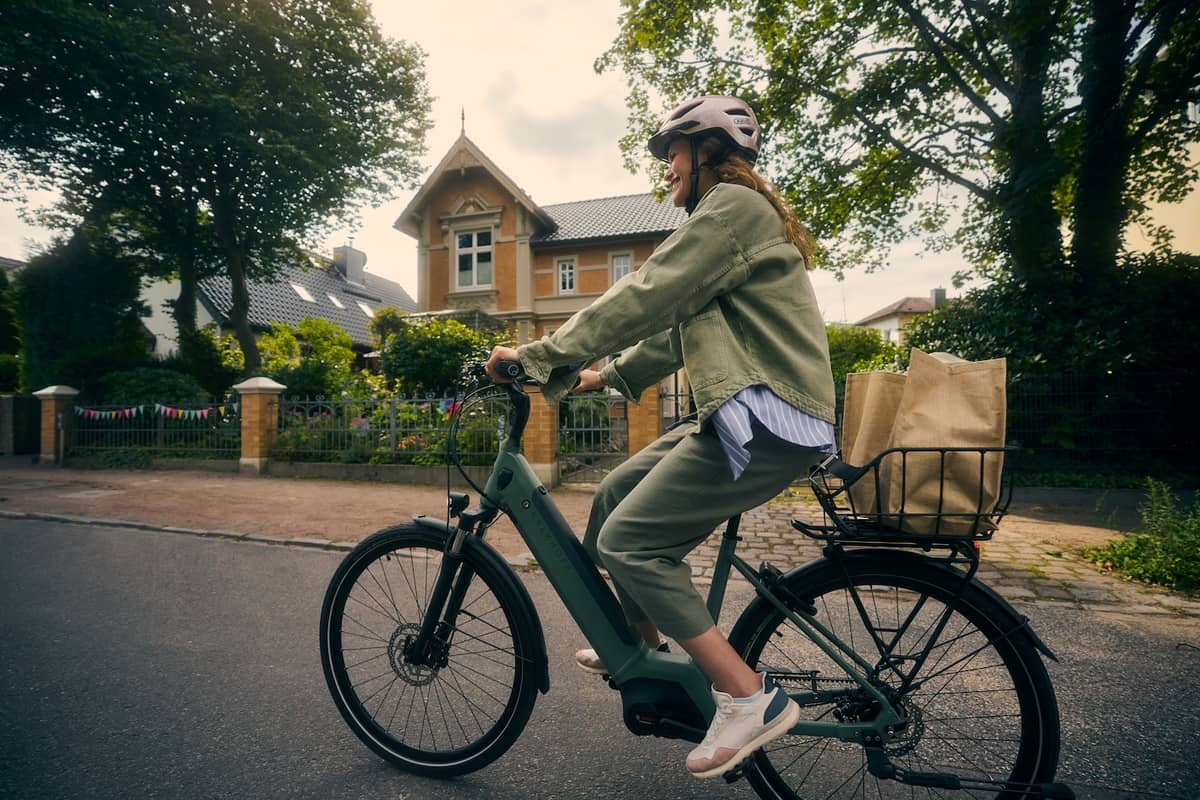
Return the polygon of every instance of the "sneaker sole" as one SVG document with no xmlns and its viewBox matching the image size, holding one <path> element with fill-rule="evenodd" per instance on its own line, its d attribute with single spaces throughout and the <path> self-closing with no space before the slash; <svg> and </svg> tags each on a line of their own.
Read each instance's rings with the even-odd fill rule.
<svg viewBox="0 0 1200 800">
<path fill-rule="evenodd" d="M 798 722 L 801 716 L 801 708 L 793 701 L 789 701 L 788 707 L 770 727 L 757 737 L 737 751 L 732 757 L 722 764 L 703 771 L 690 773 L 697 779 L 707 779 L 716 777 L 724 774 L 735 768 L 765 745 L 786 734 L 788 730 Z"/>
<path fill-rule="evenodd" d="M 583 671 L 590 674 L 599 675 L 607 675 L 608 671 L 606 667 L 597 668 L 588 666 L 576 660 L 576 666 Z"/>
</svg>

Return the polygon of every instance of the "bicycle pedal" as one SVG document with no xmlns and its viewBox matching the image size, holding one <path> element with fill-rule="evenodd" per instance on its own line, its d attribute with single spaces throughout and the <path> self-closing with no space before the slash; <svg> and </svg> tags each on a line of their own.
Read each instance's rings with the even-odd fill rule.
<svg viewBox="0 0 1200 800">
<path fill-rule="evenodd" d="M 744 777 L 749 759 L 745 759 L 733 768 L 722 774 L 722 776 L 726 782 L 731 784 Z"/>
</svg>

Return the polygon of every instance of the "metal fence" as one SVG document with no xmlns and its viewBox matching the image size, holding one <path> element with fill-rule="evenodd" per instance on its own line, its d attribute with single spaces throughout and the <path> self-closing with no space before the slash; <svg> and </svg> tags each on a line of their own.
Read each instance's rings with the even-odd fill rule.
<svg viewBox="0 0 1200 800">
<path fill-rule="evenodd" d="M 427 396 L 417 398 L 400 397 L 366 401 L 293 397 L 280 399 L 278 432 L 271 456 L 284 461 L 318 461 L 352 463 L 445 465 L 452 416 L 460 398 Z M 470 465 L 490 464 L 494 460 L 506 423 L 507 404 L 498 396 L 484 396 L 473 399 L 463 411 L 457 437 L 458 454 L 462 463 Z"/>
<path fill-rule="evenodd" d="M 596 482 L 627 458 L 628 446 L 628 407 L 624 398 L 615 393 L 570 395 L 559 404 L 559 465 L 560 479 L 565 482 Z"/>
<path fill-rule="evenodd" d="M 238 400 L 230 398 L 198 406 L 160 404 L 75 406 L 69 439 L 65 444 L 67 455 L 87 457 L 113 451 L 134 451 L 149 457 L 235 459 L 239 457 L 241 446 L 241 429 Z"/>
</svg>

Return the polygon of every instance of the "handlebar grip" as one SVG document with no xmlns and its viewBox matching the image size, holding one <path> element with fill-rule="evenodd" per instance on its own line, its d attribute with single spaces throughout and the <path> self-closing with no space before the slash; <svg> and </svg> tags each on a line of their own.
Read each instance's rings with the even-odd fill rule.
<svg viewBox="0 0 1200 800">
<path fill-rule="evenodd" d="M 519 361 L 499 360 L 495 365 L 495 371 L 499 376 L 513 380 L 518 380 L 526 375 Z"/>
</svg>

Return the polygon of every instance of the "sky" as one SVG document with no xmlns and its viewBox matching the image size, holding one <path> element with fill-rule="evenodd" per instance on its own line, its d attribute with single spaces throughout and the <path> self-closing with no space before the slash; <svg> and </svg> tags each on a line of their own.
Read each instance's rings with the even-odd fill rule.
<svg viewBox="0 0 1200 800">
<path fill-rule="evenodd" d="M 489 158 L 540 205 L 648 192 L 647 177 L 625 171 L 617 144 L 626 124 L 625 77 L 618 73 L 596 74 L 592 65 L 616 37 L 620 7 L 619 0 L 463 0 L 451 5 L 390 0 L 373 0 L 373 11 L 385 35 L 419 44 L 426 53 L 425 67 L 433 103 L 424 164 L 426 177 L 463 130 Z M 921 254 L 917 242 L 896 247 L 889 268 L 872 274 L 852 270 L 839 282 L 826 270 L 810 273 L 826 321 L 854 322 L 906 296 L 927 296 L 934 287 L 945 287 L 950 297 L 958 296 L 950 277 L 963 266 L 956 254 Z M 338 230 L 325 243 L 326 256 L 338 245 L 350 243 L 367 254 L 367 271 L 398 282 L 416 297 L 416 241 L 391 226 L 416 191 L 405 191 L 379 207 L 363 209 L 356 230 Z M 49 241 L 50 233 L 23 224 L 13 203 L 0 201 L 0 256 L 23 259 Z M 33 205 L 49 203 L 53 195 L 42 193 L 32 196 Z"/>
</svg>

